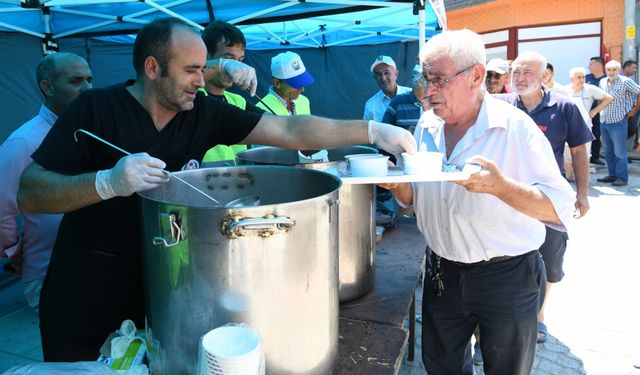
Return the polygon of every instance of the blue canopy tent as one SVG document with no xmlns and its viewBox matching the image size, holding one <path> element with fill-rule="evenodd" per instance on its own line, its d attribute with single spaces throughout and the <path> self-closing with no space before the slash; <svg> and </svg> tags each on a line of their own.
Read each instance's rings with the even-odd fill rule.
<svg viewBox="0 0 640 375">
<path fill-rule="evenodd" d="M 158 16 L 181 17 L 201 29 L 213 19 L 225 20 L 241 28 L 247 40 L 247 62 L 258 70 L 260 93 L 265 93 L 270 83 L 270 58 L 282 50 L 296 49 L 317 81 L 305 92 L 312 102 L 312 113 L 339 118 L 361 118 L 364 101 L 377 90 L 368 68 L 376 56 L 383 54 L 393 56 L 401 71 L 400 83 L 408 84 L 411 70 L 418 52 L 418 41 L 436 33 L 437 21 L 432 8 L 420 6 L 424 0 L 408 1 L 318 0 L 94 0 L 0 0 L 0 57 L 3 62 L 0 78 L 4 84 L 0 89 L 0 101 L 5 109 L 0 116 L 0 141 L 4 140 L 10 132 L 36 113 L 41 101 L 34 77 L 35 66 L 44 53 L 57 50 L 78 53 L 88 60 L 95 76 L 94 87 L 109 85 L 134 77 L 130 55 L 136 31 Z"/>
</svg>

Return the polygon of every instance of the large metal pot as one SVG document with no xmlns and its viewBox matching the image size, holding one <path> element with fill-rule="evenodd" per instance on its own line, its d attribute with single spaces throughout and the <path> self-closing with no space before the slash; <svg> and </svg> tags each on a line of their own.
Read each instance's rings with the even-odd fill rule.
<svg viewBox="0 0 640 375">
<path fill-rule="evenodd" d="M 145 275 L 148 341 L 152 355 L 151 367 L 154 374 L 192 374 L 196 372 L 199 338 L 211 329 L 232 322 L 244 322 L 256 328 L 261 337 L 266 356 L 267 374 L 329 374 L 337 354 L 338 312 L 338 192 L 341 182 L 334 176 L 317 171 L 277 166 L 249 166 L 245 167 L 211 168 L 175 173 L 180 177 L 211 195 L 222 203 L 247 195 L 259 195 L 260 206 L 233 208 L 212 207 L 212 202 L 175 179 L 159 188 L 141 193 L 143 218 L 143 261 Z"/>
<path fill-rule="evenodd" d="M 339 240 L 339 296 L 340 302 L 345 302 L 358 297 L 370 290 L 374 283 L 375 245 L 375 186 L 370 184 L 353 185 L 343 184 L 340 190 L 340 197 L 339 218 L 340 223 Z M 343 163 L 345 155 L 354 154 L 379 153 L 375 148 L 361 146 L 352 146 L 343 148 L 328 150 L 328 162 L 312 163 L 300 163 L 300 159 L 297 151 L 282 148 L 266 147 L 247 150 L 239 153 L 236 157 L 240 164 L 265 164 L 286 165 L 319 170 L 325 170 L 329 168 L 338 168 L 339 163 Z"/>
</svg>

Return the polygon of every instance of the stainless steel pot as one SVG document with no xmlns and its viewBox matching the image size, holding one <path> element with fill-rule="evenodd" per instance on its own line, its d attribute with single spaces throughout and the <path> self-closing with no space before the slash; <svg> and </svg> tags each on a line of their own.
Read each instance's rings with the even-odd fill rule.
<svg viewBox="0 0 640 375">
<path fill-rule="evenodd" d="M 318 171 L 276 166 L 249 166 L 203 169 L 175 173 L 185 180 L 208 193 L 223 204 L 243 196 L 258 195 L 261 205 L 238 208 L 214 208 L 209 200 L 174 180 L 159 188 L 141 193 L 143 218 L 143 261 L 145 275 L 148 343 L 152 356 L 151 367 L 154 374 L 192 374 L 196 372 L 199 338 L 213 328 L 232 322 L 244 322 L 256 328 L 262 339 L 268 374 L 329 374 L 337 354 L 338 314 L 338 193 L 341 183 L 336 177 Z"/>
<path fill-rule="evenodd" d="M 340 224 L 339 239 L 339 296 L 340 302 L 346 302 L 362 295 L 373 287 L 375 264 L 375 185 L 348 185 L 341 186 L 340 194 L 339 220 Z M 343 148 L 328 150 L 328 162 L 312 163 L 300 163 L 298 151 L 272 147 L 265 147 L 247 150 L 239 153 L 236 158 L 240 164 L 266 164 L 287 165 L 319 170 L 325 170 L 329 168 L 338 168 L 340 163 L 344 163 L 345 155 L 354 154 L 374 154 L 379 152 L 374 148 L 362 146 L 352 146 Z"/>
</svg>

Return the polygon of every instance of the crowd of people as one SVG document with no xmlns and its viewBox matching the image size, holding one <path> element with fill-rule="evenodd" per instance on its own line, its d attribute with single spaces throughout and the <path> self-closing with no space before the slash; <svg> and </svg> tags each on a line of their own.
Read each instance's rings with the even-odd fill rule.
<svg viewBox="0 0 640 375">
<path fill-rule="evenodd" d="M 22 276 L 27 302 L 39 312 L 44 361 L 96 360 L 101 343 L 125 318 L 144 326 L 138 195 L 133 194 L 165 184 L 169 177 L 163 172 L 228 164 L 248 145 L 270 145 L 301 150 L 323 149 L 356 144 L 373 144 L 387 153 L 414 152 L 424 145 L 443 154 L 447 165 L 479 164 L 482 169 L 464 181 L 381 184 L 402 208 L 412 208 L 427 245 L 428 263 L 424 283 L 422 330 L 423 361 L 429 375 L 473 374 L 473 363 L 483 363 L 487 374 L 530 374 L 537 343 L 546 341 L 545 300 L 553 284 L 562 280 L 569 224 L 589 211 L 589 163 L 601 165 L 600 152 L 603 145 L 608 175 L 597 180 L 621 187 L 628 183 L 627 138 L 636 137 L 640 105 L 640 87 L 634 81 L 638 63 L 591 58 L 588 71 L 579 66 L 569 70 L 570 86 L 555 82 L 553 65 L 539 52 L 523 52 L 512 61 L 488 57 L 481 37 L 469 30 L 445 31 L 428 40 L 412 73 L 411 88 L 398 85 L 399 70 L 391 56 L 376 56 L 369 70 L 380 90 L 363 104 L 363 120 L 336 120 L 312 116 L 310 101 L 301 93 L 315 81 L 298 54 L 287 51 L 272 57 L 270 92 L 255 105 L 228 90 L 233 84 L 254 95 L 257 83 L 255 69 L 243 63 L 247 43 L 239 28 L 223 21 L 214 21 L 201 33 L 177 18 L 161 18 L 140 29 L 132 53 L 136 79 L 116 86 L 91 90 L 92 73 L 85 59 L 65 52 L 45 56 L 36 69 L 36 80 L 44 98 L 39 114 L 15 131 L 0 147 L 1 216 L 0 253 L 11 260 L 7 268 Z M 74 142 L 74 130 L 83 128 L 134 154 L 125 156 L 96 142 Z M 121 231 L 117 237 L 110 234 L 116 221 Z M 477 333 L 472 352 L 471 336 Z M 575 181 L 575 193 L 568 181 Z"/>
</svg>

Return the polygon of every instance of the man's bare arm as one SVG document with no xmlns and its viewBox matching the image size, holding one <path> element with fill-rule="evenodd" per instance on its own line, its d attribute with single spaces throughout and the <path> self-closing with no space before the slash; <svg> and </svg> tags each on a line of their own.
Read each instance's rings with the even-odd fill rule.
<svg viewBox="0 0 640 375">
<path fill-rule="evenodd" d="M 416 151 L 416 144 L 412 134 L 402 128 L 391 125 L 361 120 L 336 120 L 314 116 L 275 116 L 264 114 L 254 129 L 241 143 L 248 144 L 264 144 L 293 149 L 329 149 L 348 145 L 373 143 L 391 153 L 398 154 L 404 151 L 412 153 Z"/>
<path fill-rule="evenodd" d="M 65 213 L 100 202 L 102 200 L 95 189 L 95 180 L 96 172 L 87 173 L 74 176 L 69 176 L 49 171 L 34 162 L 23 172 L 18 193 L 18 203 L 21 209 L 26 212 Z"/>
</svg>

